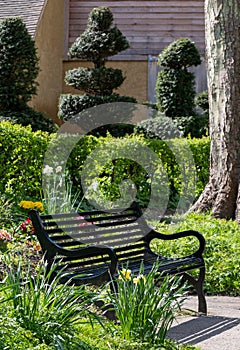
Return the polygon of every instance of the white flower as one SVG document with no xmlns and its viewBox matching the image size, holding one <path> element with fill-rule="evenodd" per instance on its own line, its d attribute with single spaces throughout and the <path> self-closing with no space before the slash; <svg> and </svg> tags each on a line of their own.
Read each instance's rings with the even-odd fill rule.
<svg viewBox="0 0 240 350">
<path fill-rule="evenodd" d="M 53 168 L 48 165 L 46 165 L 43 170 L 43 174 L 50 175 L 52 172 L 53 174 Z"/>
<path fill-rule="evenodd" d="M 57 166 L 55 171 L 57 172 L 55 173 L 58 173 L 62 171 L 62 166 Z"/>
<path fill-rule="evenodd" d="M 96 181 L 92 183 L 91 186 L 94 191 L 96 191 L 98 188 L 98 182 Z"/>
</svg>

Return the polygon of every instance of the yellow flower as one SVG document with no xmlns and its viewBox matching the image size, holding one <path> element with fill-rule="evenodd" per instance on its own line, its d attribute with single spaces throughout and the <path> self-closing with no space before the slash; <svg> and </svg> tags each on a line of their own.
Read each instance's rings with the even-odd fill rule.
<svg viewBox="0 0 240 350">
<path fill-rule="evenodd" d="M 42 202 L 36 201 L 38 202 L 28 201 L 22 201 L 18 204 L 23 208 L 28 210 L 31 209 L 36 209 L 41 212 L 43 212 L 44 208 Z"/>
<path fill-rule="evenodd" d="M 146 277 L 145 279 L 144 275 L 140 274 L 142 275 L 136 276 L 138 277 L 133 278 L 133 282 L 134 284 L 138 284 L 141 279 L 142 279 L 145 284 L 146 280 Z"/>
<path fill-rule="evenodd" d="M 25 201 L 22 201 L 18 204 L 22 207 L 24 207 L 25 203 Z"/>
<path fill-rule="evenodd" d="M 22 201 L 19 203 L 21 204 L 19 205 L 25 209 L 34 209 L 35 205 L 34 206 L 34 202 L 30 201 Z"/>
<path fill-rule="evenodd" d="M 44 208 L 42 202 L 35 202 L 34 204 L 34 208 L 41 212 L 43 212 Z"/>
<path fill-rule="evenodd" d="M 131 270 L 129 269 L 122 269 L 121 273 L 120 274 L 120 278 L 119 276 L 120 280 L 123 276 L 126 280 L 130 280 L 131 278 Z"/>
</svg>

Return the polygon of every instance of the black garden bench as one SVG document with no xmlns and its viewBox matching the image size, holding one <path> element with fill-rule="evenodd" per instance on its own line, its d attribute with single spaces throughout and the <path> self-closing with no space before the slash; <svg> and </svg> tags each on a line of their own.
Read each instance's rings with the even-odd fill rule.
<svg viewBox="0 0 240 350">
<path fill-rule="evenodd" d="M 203 284 L 205 276 L 205 266 L 203 256 L 205 241 L 204 237 L 197 231 L 190 230 L 167 235 L 157 232 L 148 226 L 138 205 L 134 203 L 130 208 L 122 210 L 102 211 L 98 210 L 75 213 L 44 215 L 39 215 L 36 210 L 31 210 L 29 214 L 46 260 L 49 267 L 56 262 L 56 269 L 63 271 L 62 282 L 69 280 L 76 285 L 83 284 L 90 284 L 99 285 L 110 280 L 110 274 L 114 279 L 118 274 L 118 269 L 127 266 L 134 273 L 138 273 L 142 262 L 144 266 L 144 273 L 148 273 L 158 258 L 159 264 L 159 271 L 163 274 L 182 274 L 184 279 L 188 280 L 195 287 L 198 297 L 198 311 L 207 314 L 206 301 L 203 290 Z M 177 258 L 164 257 L 153 252 L 149 243 L 156 238 L 164 241 L 175 240 L 193 235 L 198 241 L 198 249 L 190 255 Z M 198 278 L 193 277 L 188 271 L 199 269 Z"/>
</svg>

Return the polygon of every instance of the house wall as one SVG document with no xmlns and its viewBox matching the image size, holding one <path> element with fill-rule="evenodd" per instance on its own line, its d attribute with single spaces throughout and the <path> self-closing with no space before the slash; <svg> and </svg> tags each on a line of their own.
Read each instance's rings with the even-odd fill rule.
<svg viewBox="0 0 240 350">
<path fill-rule="evenodd" d="M 134 97 L 140 102 L 147 101 L 148 85 L 148 61 L 109 61 L 106 63 L 106 67 L 118 68 L 122 70 L 123 74 L 126 78 L 122 85 L 114 92 L 121 94 L 119 95 L 124 95 Z M 76 68 L 77 66 L 88 67 L 92 66 L 86 62 L 75 62 L 65 61 L 63 67 L 63 71 L 64 77 L 66 71 L 70 69 Z M 63 93 L 80 93 L 80 91 L 70 87 L 64 83 L 63 86 Z"/>
<path fill-rule="evenodd" d="M 58 100 L 59 96 L 62 92 L 63 78 L 62 80 L 63 64 L 63 54 L 64 22 L 64 0 L 48 0 L 45 5 L 41 16 L 35 36 L 35 43 L 38 50 L 38 54 L 40 59 L 39 64 L 41 70 L 37 79 L 39 84 L 38 92 L 37 96 L 33 97 L 31 104 L 36 110 L 44 112 L 50 117 L 57 121 Z"/>
<path fill-rule="evenodd" d="M 170 0 L 153 0 L 147 1 L 135 0 L 115 1 L 107 0 L 98 2 L 94 0 L 67 0 L 69 16 L 68 47 L 73 43 L 77 36 L 85 30 L 89 13 L 93 7 L 100 6 L 108 6 L 112 12 L 114 17 L 114 23 L 122 32 L 127 38 L 130 44 L 130 48 L 120 53 L 118 59 L 140 60 L 149 55 L 158 55 L 160 51 L 174 40 L 181 37 L 187 37 L 194 41 L 201 53 L 205 50 L 204 25 L 204 0 L 180 0 L 176 1 Z"/>
</svg>

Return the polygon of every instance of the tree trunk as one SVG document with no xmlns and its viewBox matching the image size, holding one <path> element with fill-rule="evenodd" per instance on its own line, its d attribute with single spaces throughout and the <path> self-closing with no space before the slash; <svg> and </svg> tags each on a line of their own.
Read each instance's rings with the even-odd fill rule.
<svg viewBox="0 0 240 350">
<path fill-rule="evenodd" d="M 209 181 L 205 189 L 200 197 L 191 210 L 199 210 L 204 211 L 212 208 L 213 216 L 223 218 L 237 218 L 240 222 L 240 188 L 239 184 L 240 172 L 240 0 L 205 0 L 206 45 L 206 53 L 208 81 L 210 134 L 211 149 L 210 154 L 210 172 Z"/>
</svg>

